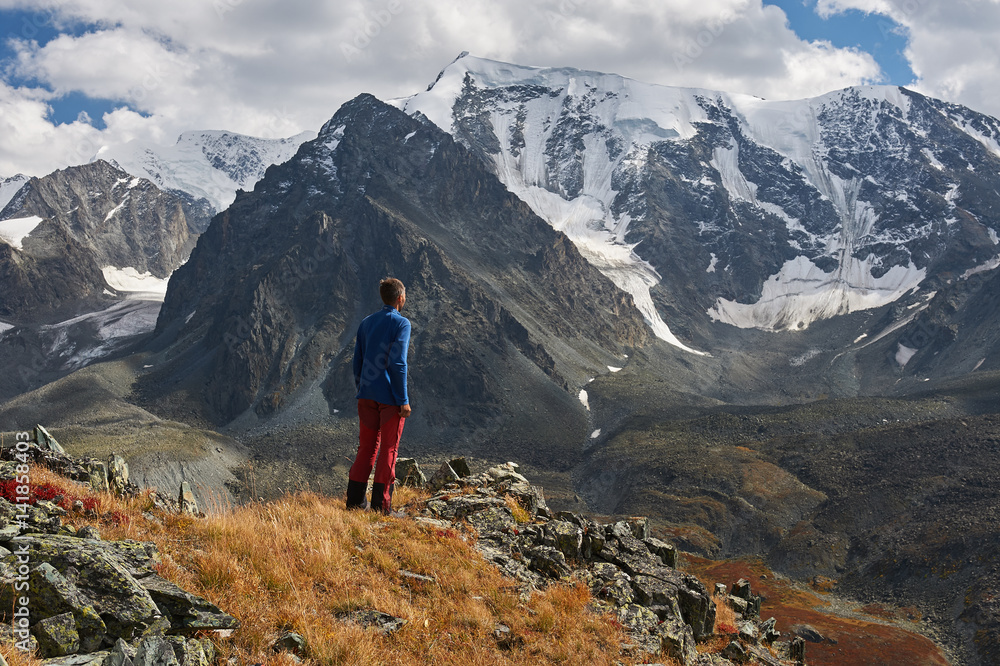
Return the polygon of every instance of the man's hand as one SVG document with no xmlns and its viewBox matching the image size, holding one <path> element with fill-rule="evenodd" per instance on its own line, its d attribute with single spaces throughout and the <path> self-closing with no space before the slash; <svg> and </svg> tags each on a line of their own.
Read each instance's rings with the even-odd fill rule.
<svg viewBox="0 0 1000 666">
<path fill-rule="evenodd" d="M 401 418 L 406 418 L 410 416 L 412 410 L 409 404 L 404 405 L 400 406 L 399 414 Z"/>
</svg>

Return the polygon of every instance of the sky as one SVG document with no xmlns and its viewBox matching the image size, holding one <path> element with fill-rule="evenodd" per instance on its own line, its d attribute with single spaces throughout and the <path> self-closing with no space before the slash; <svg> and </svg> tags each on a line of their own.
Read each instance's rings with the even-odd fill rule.
<svg viewBox="0 0 1000 666">
<path fill-rule="evenodd" d="M 47 174 L 55 169 L 90 161 L 102 146 L 137 141 L 170 145 L 183 130 L 224 129 L 270 139 L 318 129 L 344 102 L 365 91 L 387 100 L 424 90 L 460 52 L 524 65 L 562 66 L 616 73 L 647 82 L 747 93 L 770 99 L 797 99 L 859 84 L 897 84 L 998 117 L 1000 109 L 1000 0 L 561 0 L 168 0 L 0 0 L 0 176 Z"/>
</svg>

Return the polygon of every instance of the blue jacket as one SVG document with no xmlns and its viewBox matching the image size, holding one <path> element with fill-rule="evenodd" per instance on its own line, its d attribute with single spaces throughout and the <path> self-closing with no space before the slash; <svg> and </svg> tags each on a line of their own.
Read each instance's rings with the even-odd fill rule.
<svg viewBox="0 0 1000 666">
<path fill-rule="evenodd" d="M 353 369 L 358 399 L 370 399 L 383 404 L 392 405 L 408 405 L 407 382 L 407 354 L 411 330 L 410 322 L 393 307 L 386 304 L 381 310 L 366 317 L 359 326 L 353 362 Z"/>
</svg>

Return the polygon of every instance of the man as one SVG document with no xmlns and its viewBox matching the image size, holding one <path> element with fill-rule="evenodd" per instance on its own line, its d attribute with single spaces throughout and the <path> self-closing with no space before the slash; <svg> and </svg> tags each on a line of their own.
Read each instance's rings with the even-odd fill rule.
<svg viewBox="0 0 1000 666">
<path fill-rule="evenodd" d="M 349 473 L 346 505 L 348 509 L 364 507 L 368 478 L 374 466 L 375 472 L 370 508 L 390 514 L 398 446 L 405 420 L 411 413 L 407 392 L 407 354 L 411 329 L 410 322 L 399 313 L 406 301 L 405 287 L 399 279 L 388 278 L 381 280 L 379 290 L 384 307 L 365 318 L 358 329 L 353 365 L 357 393 L 360 430 L 358 453 Z"/>
</svg>

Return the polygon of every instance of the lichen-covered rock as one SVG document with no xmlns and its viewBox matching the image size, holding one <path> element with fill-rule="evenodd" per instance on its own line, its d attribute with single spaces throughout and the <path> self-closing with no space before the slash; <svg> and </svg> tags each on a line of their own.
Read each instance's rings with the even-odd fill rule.
<svg viewBox="0 0 1000 666">
<path fill-rule="evenodd" d="M 532 568 L 547 576 L 557 579 L 565 577 L 570 575 L 571 571 L 567 565 L 565 555 L 560 551 L 555 548 L 547 546 L 536 546 L 525 551 L 525 555 L 531 562 Z"/>
<path fill-rule="evenodd" d="M 40 653 L 44 657 L 60 657 L 78 652 L 80 645 L 80 638 L 76 628 L 76 624 L 72 612 L 67 612 L 40 620 L 32 626 L 31 631 L 38 641 Z"/>
<path fill-rule="evenodd" d="M 464 457 L 458 457 L 448 462 L 453 471 L 457 474 L 460 479 L 464 479 L 471 476 L 471 472 L 467 462 Z"/>
<path fill-rule="evenodd" d="M 147 591 L 160 611 L 170 619 L 170 631 L 194 631 L 212 629 L 233 629 L 239 627 L 240 623 L 237 619 L 225 613 L 216 606 L 203 598 L 187 592 L 175 584 L 155 574 L 139 579 L 138 583 Z"/>
<path fill-rule="evenodd" d="M 629 576 L 613 565 L 602 562 L 594 564 L 591 570 L 591 590 L 594 597 L 611 601 L 620 606 L 624 606 L 634 602 L 634 594 Z"/>
<path fill-rule="evenodd" d="M 545 527 L 545 531 L 549 533 L 554 547 L 560 551 L 568 558 L 579 558 L 583 535 L 582 528 L 570 522 L 557 520 L 548 523 Z"/>
<path fill-rule="evenodd" d="M 676 568 L 677 549 L 672 545 L 652 537 L 646 537 L 643 541 L 650 553 L 656 555 L 664 565 L 672 568 Z"/>
<path fill-rule="evenodd" d="M 91 488 L 97 492 L 108 492 L 110 489 L 108 478 L 108 473 L 107 466 L 103 462 L 92 460 L 87 464 L 87 468 L 89 477 L 88 481 Z"/>
<path fill-rule="evenodd" d="M 71 582 L 67 579 L 49 563 L 41 563 L 29 573 L 29 582 L 31 594 L 31 621 L 35 622 L 68 612 L 72 614 L 79 642 L 78 649 L 84 652 L 92 652 L 100 647 L 105 637 L 106 626 L 89 599 Z"/>
<path fill-rule="evenodd" d="M 395 473 L 397 481 L 400 485 L 404 485 L 416 487 L 423 487 L 427 481 L 426 477 L 415 460 L 411 458 L 398 458 L 396 462 Z"/>
<path fill-rule="evenodd" d="M 57 454 L 66 454 L 65 450 L 58 442 L 44 427 L 39 424 L 34 428 L 34 441 L 42 448 Z"/>
<path fill-rule="evenodd" d="M 432 490 L 438 490 L 451 483 L 458 482 L 460 478 L 447 462 L 442 464 L 440 468 L 433 474 L 427 485 Z"/>
<path fill-rule="evenodd" d="M 151 636 L 142 639 L 138 644 L 132 666 L 181 666 L 171 642 L 162 636 Z"/>
<path fill-rule="evenodd" d="M 671 657 L 686 665 L 694 663 L 698 656 L 695 639 L 691 627 L 679 618 L 668 618 L 660 623 L 657 627 L 657 633 L 660 639 L 661 649 L 664 655 Z"/>
<path fill-rule="evenodd" d="M 199 511 L 197 500 L 190 486 L 189 482 L 183 481 L 180 485 L 178 497 L 178 502 L 179 512 L 183 514 L 198 515 Z"/>
<path fill-rule="evenodd" d="M 108 654 L 107 659 L 102 666 L 131 666 L 134 662 L 136 652 L 135 648 L 125 641 L 119 638 Z"/>
<path fill-rule="evenodd" d="M 39 535 L 22 538 L 18 543 L 26 546 L 32 562 L 49 563 L 78 589 L 85 593 L 105 624 L 110 635 L 129 638 L 160 613 L 147 591 L 136 582 L 134 575 L 138 570 L 152 572 L 152 560 L 148 550 L 138 542 L 111 542 L 80 539 L 76 537 L 57 535 Z M 147 556 L 144 561 L 136 561 L 139 551 Z"/>
<path fill-rule="evenodd" d="M 124 459 L 116 454 L 112 454 L 109 458 L 107 465 L 107 470 L 108 482 L 111 492 L 117 495 L 125 495 L 129 487 L 129 471 L 128 466 Z"/>
<path fill-rule="evenodd" d="M 299 656 L 306 656 L 308 652 L 308 647 L 306 639 L 298 633 L 286 631 L 278 638 L 272 646 L 273 651 L 277 652 L 284 651 L 288 651 Z"/>
</svg>

